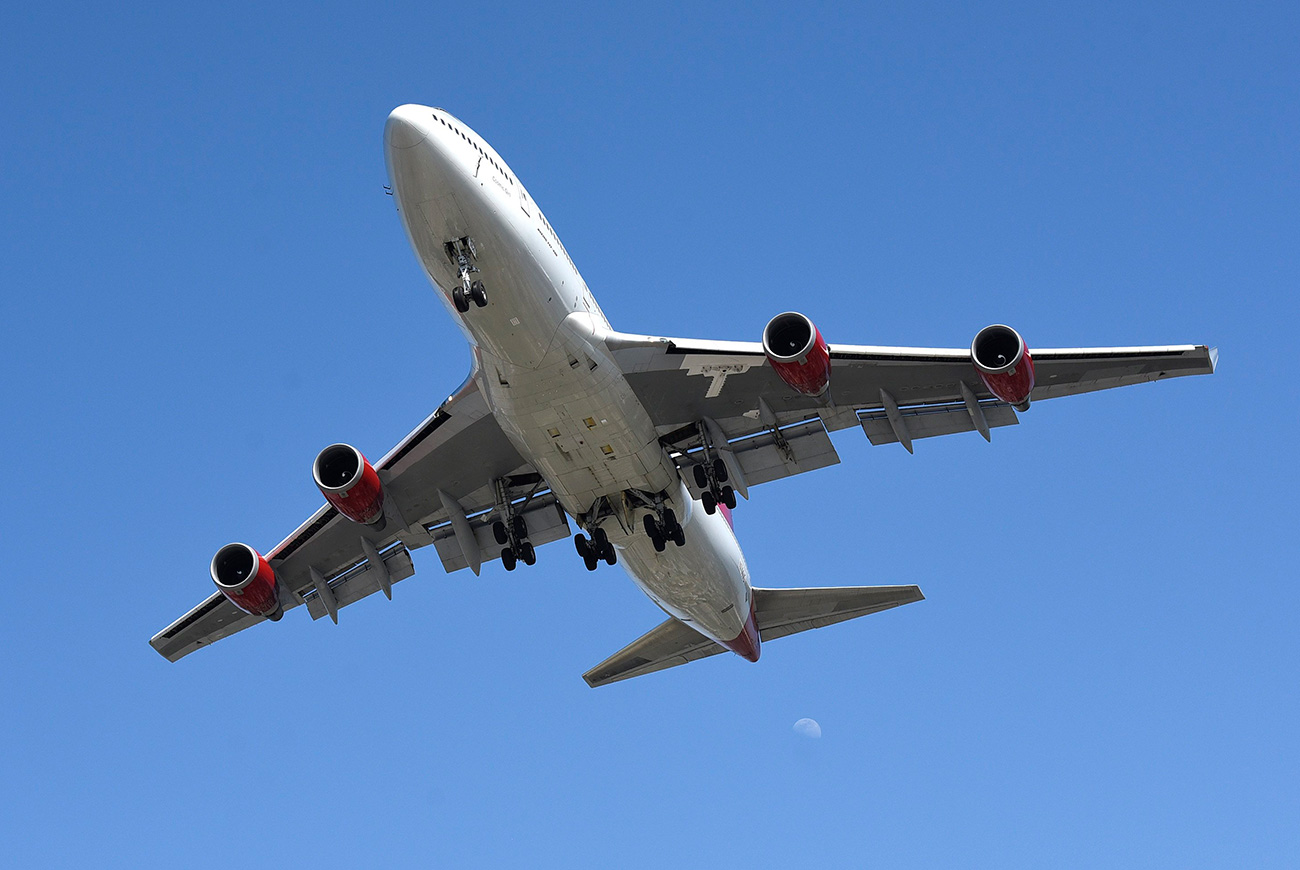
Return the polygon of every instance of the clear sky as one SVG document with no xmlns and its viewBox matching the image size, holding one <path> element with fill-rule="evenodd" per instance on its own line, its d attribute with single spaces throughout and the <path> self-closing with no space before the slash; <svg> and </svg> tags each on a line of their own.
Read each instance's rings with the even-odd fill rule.
<svg viewBox="0 0 1300 870">
<path fill-rule="evenodd" d="M 0 219 L 4 594 L 0 610 L 0 847 L 9 866 L 522 866 L 1293 867 L 1300 863 L 1297 522 L 1300 20 L 1295 4 L 1111 4 L 1058 12 L 1054 4 L 866 7 L 595 5 L 61 4 L 8 4 L 0 15 Z M 212 591 L 207 561 L 231 539 L 269 549 L 320 504 L 309 466 L 320 447 L 341 439 L 381 456 L 464 378 L 469 353 L 418 269 L 384 187 L 383 119 L 404 101 L 445 106 L 491 141 L 533 192 L 617 329 L 752 341 L 772 314 L 795 307 L 812 315 L 830 342 L 964 347 L 984 324 L 1010 322 L 1036 347 L 1208 342 L 1222 348 L 1220 373 L 1035 405 L 1016 428 L 918 442 L 915 455 L 840 434 L 841 466 L 759 488 L 735 516 L 756 583 L 769 586 L 920 583 L 926 602 L 767 645 L 759 665 L 724 656 L 594 691 L 579 674 L 662 619 L 619 569 L 586 572 L 569 544 L 542 547 L 535 568 L 446 576 L 432 551 L 416 553 L 417 576 L 342 613 L 338 627 L 297 612 L 169 665 L 146 640 Z M 802 717 L 820 723 L 820 740 L 793 729 Z"/>
</svg>

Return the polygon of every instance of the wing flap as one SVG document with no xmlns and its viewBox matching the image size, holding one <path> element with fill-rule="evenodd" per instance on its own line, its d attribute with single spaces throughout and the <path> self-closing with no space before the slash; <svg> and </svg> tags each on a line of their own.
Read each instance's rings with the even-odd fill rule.
<svg viewBox="0 0 1300 870">
<path fill-rule="evenodd" d="M 528 539 L 535 547 L 567 537 L 571 533 L 567 517 L 553 494 L 547 493 L 519 512 L 526 525 Z M 435 547 L 446 571 L 450 573 L 468 566 L 468 562 L 449 523 L 432 531 L 435 541 Z M 480 550 L 480 562 L 484 563 L 500 558 L 503 545 L 497 542 L 492 531 L 493 521 L 498 518 L 492 511 L 470 518 L 470 525 Z"/>
<path fill-rule="evenodd" d="M 379 571 L 367 561 L 363 561 L 338 577 L 327 581 L 339 609 L 381 590 Z M 399 544 L 388 551 L 380 554 L 390 585 L 414 575 L 414 568 L 410 551 L 403 545 Z M 328 607 L 316 591 L 302 596 L 313 621 L 329 615 Z"/>
<path fill-rule="evenodd" d="M 906 428 L 906 433 L 912 440 L 977 430 L 977 426 L 966 405 L 962 403 L 900 410 L 900 416 Z M 878 446 L 899 441 L 898 434 L 890 422 L 886 410 L 858 412 L 862 427 L 872 445 Z M 1019 421 L 1013 408 L 1001 402 L 987 401 L 979 403 L 979 408 L 989 428 L 1016 425 Z"/>
</svg>

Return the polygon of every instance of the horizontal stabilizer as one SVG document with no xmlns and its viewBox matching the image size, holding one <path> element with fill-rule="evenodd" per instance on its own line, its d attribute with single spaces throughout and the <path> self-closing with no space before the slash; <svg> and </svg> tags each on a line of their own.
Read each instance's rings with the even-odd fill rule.
<svg viewBox="0 0 1300 870">
<path fill-rule="evenodd" d="M 904 586 L 799 588 L 795 589 L 753 589 L 755 615 L 762 640 L 767 641 L 918 601 L 924 598 L 918 586 Z M 583 675 L 589 686 L 596 687 L 665 669 L 724 652 L 724 648 L 675 618 L 669 619 Z"/>
</svg>

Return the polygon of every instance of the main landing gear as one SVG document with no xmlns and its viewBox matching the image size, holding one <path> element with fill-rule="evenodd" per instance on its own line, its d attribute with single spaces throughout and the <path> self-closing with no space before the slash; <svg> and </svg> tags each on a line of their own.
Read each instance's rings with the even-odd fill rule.
<svg viewBox="0 0 1300 870">
<path fill-rule="evenodd" d="M 505 545 L 501 553 L 502 564 L 508 572 L 513 570 L 519 560 L 530 566 L 536 563 L 535 547 L 527 540 L 527 527 L 523 516 L 516 515 L 509 518 L 509 522 L 498 520 L 492 526 L 494 537 L 498 544 Z"/>
<path fill-rule="evenodd" d="M 479 307 L 484 307 L 489 303 L 483 281 L 471 279 L 471 275 L 480 271 L 474 262 L 477 258 L 477 250 L 471 237 L 463 237 L 445 243 L 445 250 L 447 257 L 457 269 L 461 285 L 452 289 L 452 298 L 457 311 L 464 313 L 469 311 L 471 302 Z"/>
<path fill-rule="evenodd" d="M 602 559 L 610 566 L 617 564 L 617 555 L 603 528 L 596 526 L 592 530 L 590 539 L 586 536 L 580 533 L 574 536 L 575 548 L 589 571 L 594 571 Z"/>
<path fill-rule="evenodd" d="M 678 521 L 673 510 L 660 502 L 657 506 L 656 514 L 646 514 L 644 518 L 644 528 L 657 552 L 664 552 L 667 541 L 672 541 L 678 548 L 685 544 L 684 530 Z"/>
<path fill-rule="evenodd" d="M 725 463 L 721 458 L 714 458 L 711 462 L 707 461 L 694 466 L 694 479 L 702 491 L 701 499 L 705 512 L 712 515 L 720 504 L 734 510 L 736 506 L 736 498 L 733 487 L 726 485 L 728 475 Z"/>
</svg>

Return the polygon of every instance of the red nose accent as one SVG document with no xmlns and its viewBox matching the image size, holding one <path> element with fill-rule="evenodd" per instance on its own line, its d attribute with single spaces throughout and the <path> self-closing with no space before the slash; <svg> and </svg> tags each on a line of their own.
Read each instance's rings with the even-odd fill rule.
<svg viewBox="0 0 1300 870">
<path fill-rule="evenodd" d="M 728 649 L 752 662 L 758 662 L 761 651 L 761 638 L 751 602 L 751 611 L 742 632 L 734 639 L 723 644 Z"/>
</svg>

